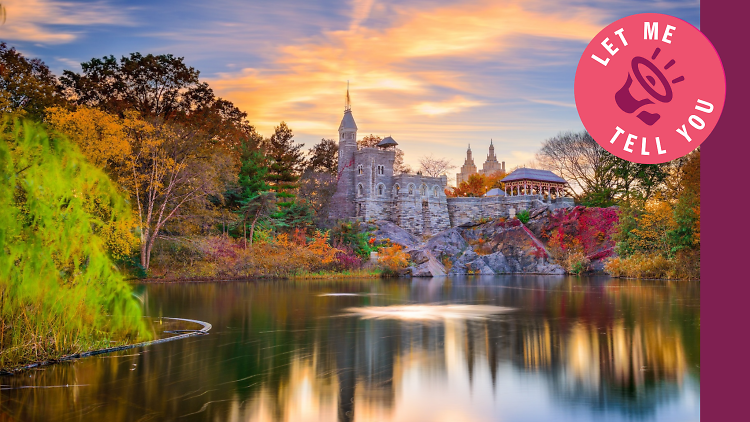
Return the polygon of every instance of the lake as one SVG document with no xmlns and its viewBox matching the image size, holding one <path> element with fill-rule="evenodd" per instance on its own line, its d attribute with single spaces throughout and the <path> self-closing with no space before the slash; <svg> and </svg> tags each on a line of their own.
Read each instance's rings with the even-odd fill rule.
<svg viewBox="0 0 750 422">
<path fill-rule="evenodd" d="M 210 334 L 46 367 L 0 378 L 0 421 L 412 421 L 698 421 L 700 417 L 700 283 L 623 280 L 553 276 L 479 276 L 475 277 L 396 280 L 274 281 L 137 285 L 147 315 L 196 319 L 213 324 Z"/>
</svg>

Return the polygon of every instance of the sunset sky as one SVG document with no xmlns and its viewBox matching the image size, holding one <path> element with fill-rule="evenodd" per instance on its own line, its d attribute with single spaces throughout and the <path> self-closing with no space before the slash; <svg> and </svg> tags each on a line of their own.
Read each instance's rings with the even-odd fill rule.
<svg viewBox="0 0 750 422">
<path fill-rule="evenodd" d="M 371 133 L 395 138 L 405 152 L 407 163 L 415 165 L 420 156 L 431 153 L 448 158 L 456 165 L 462 165 L 467 144 L 471 144 L 479 167 L 492 137 L 498 157 L 511 167 L 531 161 L 541 142 L 561 131 L 584 129 L 575 108 L 573 90 L 575 67 L 586 45 L 600 29 L 618 18 L 637 13 L 653 12 L 673 15 L 699 26 L 699 0 L 597 0 L 383 1 L 367 0 L 337 1 L 281 0 L 265 2 L 218 0 L 199 2 L 184 0 L 152 1 L 82 1 L 0 0 L 7 11 L 7 21 L 0 29 L 0 39 L 31 57 L 41 57 L 58 75 L 65 69 L 80 71 L 80 62 L 111 54 L 117 57 L 133 52 L 182 55 L 218 93 L 248 113 L 250 122 L 267 136 L 280 121 L 286 121 L 295 132 L 297 140 L 309 146 L 323 138 L 336 138 L 343 110 L 346 84 L 349 79 L 353 111 L 360 137 Z"/>
</svg>

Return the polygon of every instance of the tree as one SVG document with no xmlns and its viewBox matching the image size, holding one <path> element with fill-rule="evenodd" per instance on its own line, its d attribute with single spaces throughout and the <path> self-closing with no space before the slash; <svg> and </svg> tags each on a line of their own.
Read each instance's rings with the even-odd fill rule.
<svg viewBox="0 0 750 422">
<path fill-rule="evenodd" d="M 253 135 L 255 130 L 247 120 L 247 115 L 231 102 L 217 97 L 207 83 L 199 81 L 199 71 L 186 65 L 183 57 L 175 57 L 170 54 L 159 55 L 132 53 L 128 56 L 122 56 L 119 62 L 113 56 L 92 59 L 81 64 L 83 72 L 79 74 L 65 70 L 60 80 L 73 103 L 97 108 L 123 117 L 126 110 L 137 110 L 143 118 L 157 118 L 167 122 L 175 121 L 199 132 L 237 156 L 237 141 Z"/>
<path fill-rule="evenodd" d="M 240 213 L 242 217 L 241 221 L 243 226 L 243 236 L 244 246 L 247 247 L 247 235 L 246 230 L 248 221 L 250 221 L 250 246 L 252 246 L 253 238 L 256 225 L 261 218 L 268 216 L 275 206 L 274 195 L 272 192 L 260 192 L 244 201 L 240 210 Z"/>
<path fill-rule="evenodd" d="M 487 178 L 482 174 L 477 173 L 469 176 L 468 180 L 461 183 L 450 192 L 450 196 L 459 197 L 482 197 L 487 191 Z"/>
<path fill-rule="evenodd" d="M 477 173 L 470 175 L 468 180 L 462 182 L 456 187 L 451 190 L 446 189 L 446 195 L 453 197 L 479 197 L 485 195 L 491 188 L 498 188 L 504 191 L 504 184 L 499 181 L 504 178 L 506 173 L 501 170 L 488 175 Z"/>
<path fill-rule="evenodd" d="M 123 339 L 145 329 L 137 302 L 131 297 L 131 290 L 114 267 L 102 233 L 104 227 L 129 218 L 128 204 L 104 173 L 86 161 L 82 154 L 67 140 L 58 135 L 49 136 L 42 126 L 35 123 L 5 120 L 0 129 L 3 138 L 0 142 L 0 206 L 0 350 L 0 367 L 16 365 L 22 359 L 43 360 L 60 355 L 78 352 L 110 336 Z M 94 211 L 96 204 L 105 204 L 109 211 L 107 216 Z M 9 328 L 13 335 L 6 335 Z"/>
<path fill-rule="evenodd" d="M 127 138 L 125 127 L 121 119 L 114 115 L 92 108 L 81 106 L 72 111 L 68 109 L 59 107 L 51 107 L 46 110 L 48 124 L 55 130 L 65 135 L 80 147 L 87 160 L 97 166 L 104 169 L 112 176 L 115 168 L 121 167 L 125 159 L 131 152 L 130 144 Z"/>
<path fill-rule="evenodd" d="M 668 233 L 672 247 L 670 252 L 675 253 L 687 249 L 700 250 L 700 148 L 687 155 L 686 163 L 678 170 L 679 184 L 679 191 L 674 209 L 674 216 L 676 227 Z"/>
<path fill-rule="evenodd" d="M 457 167 L 451 164 L 449 159 L 443 158 L 437 158 L 430 154 L 429 156 L 425 155 L 419 159 L 420 169 L 424 175 L 432 177 L 438 177 Z"/>
<path fill-rule="evenodd" d="M 577 200 L 584 205 L 605 207 L 633 199 L 646 201 L 664 186 L 672 164 L 640 164 L 621 159 L 605 150 L 586 132 L 577 133 L 565 132 L 543 142 L 542 147 L 537 154 L 537 159 L 542 166 L 557 173 L 570 182 L 574 188 L 573 193 Z"/>
<path fill-rule="evenodd" d="M 36 120 L 41 120 L 47 107 L 64 104 L 64 100 L 61 95 L 57 79 L 44 62 L 39 59 L 27 59 L 14 48 L 9 48 L 4 42 L 0 42 L 0 112 L 9 113 L 19 113 Z"/>
<path fill-rule="evenodd" d="M 615 176 L 612 170 L 612 155 L 603 148 L 586 132 L 575 133 L 565 132 L 544 141 L 540 150 L 537 154 L 537 159 L 544 168 L 554 171 L 569 182 L 573 186 L 578 188 L 572 191 L 576 199 L 587 198 L 594 198 L 600 205 L 607 206 L 613 204 L 615 193 Z"/>
<path fill-rule="evenodd" d="M 269 163 L 267 179 L 272 190 L 276 192 L 277 197 L 292 199 L 295 195 L 291 192 L 298 187 L 296 183 L 299 180 L 301 172 L 305 164 L 304 154 L 301 150 L 304 144 L 295 143 L 293 139 L 294 135 L 292 131 L 285 122 L 281 122 L 279 126 L 275 127 L 274 134 L 265 142 L 265 149 Z M 282 207 L 288 207 L 293 202 L 290 201 L 286 202 L 280 202 L 278 205 Z"/>
<path fill-rule="evenodd" d="M 328 219 L 330 203 L 331 198 L 336 193 L 337 179 L 337 173 L 320 172 L 308 168 L 302 175 L 299 181 L 298 198 L 304 201 L 312 207 L 315 212 L 316 217 L 315 222 L 318 227 L 325 226 L 331 223 Z"/>
<path fill-rule="evenodd" d="M 234 177 L 230 158 L 219 151 L 212 149 L 203 137 L 178 125 L 163 123 L 150 124 L 129 113 L 127 131 L 130 140 L 132 153 L 125 159 L 130 172 L 122 178 L 122 183 L 128 189 L 135 201 L 139 220 L 141 243 L 141 264 L 147 271 L 150 264 L 151 251 L 160 232 L 169 221 L 189 217 L 180 213 L 190 205 L 207 204 L 207 199 L 213 196 L 221 197 L 227 183 Z"/>
<path fill-rule="evenodd" d="M 137 111 L 144 117 L 159 117 L 165 120 L 175 117 L 175 114 L 196 106 L 195 100 L 199 98 L 205 99 L 206 95 L 200 95 L 201 90 L 205 94 L 207 86 L 198 82 L 199 72 L 193 68 L 184 64 L 182 57 L 175 57 L 169 54 L 155 56 L 151 54 L 145 56 L 136 52 L 127 57 L 122 55 L 119 64 L 113 55 L 99 59 L 95 58 L 81 64 L 83 73 L 79 74 L 66 70 L 61 78 L 61 83 L 71 94 L 70 99 L 78 104 L 99 108 L 109 112 L 121 115 L 127 110 L 132 109 Z"/>
<path fill-rule="evenodd" d="M 395 147 L 396 154 L 394 162 L 394 175 L 403 174 L 408 174 L 412 172 L 412 168 L 404 163 L 404 153 L 399 147 Z M 357 141 L 358 148 L 370 147 L 373 148 L 383 139 L 381 137 L 370 134 Z"/>
<path fill-rule="evenodd" d="M 308 169 L 319 172 L 337 175 L 338 169 L 338 143 L 332 139 L 322 139 L 318 144 L 314 145 L 310 151 L 310 158 L 308 162 Z"/>
</svg>

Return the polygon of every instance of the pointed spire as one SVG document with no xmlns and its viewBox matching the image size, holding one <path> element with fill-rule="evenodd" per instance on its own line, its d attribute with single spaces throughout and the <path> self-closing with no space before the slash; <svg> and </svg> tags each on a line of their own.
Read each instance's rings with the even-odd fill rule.
<svg viewBox="0 0 750 422">
<path fill-rule="evenodd" d="M 468 146 L 468 151 L 471 151 L 471 148 L 469 143 Z"/>
<path fill-rule="evenodd" d="M 489 146 L 493 146 L 493 141 L 491 137 L 491 145 Z"/>
<path fill-rule="evenodd" d="M 345 111 L 351 111 L 351 104 L 349 92 L 349 81 L 347 81 L 346 102 L 345 100 Z"/>
</svg>

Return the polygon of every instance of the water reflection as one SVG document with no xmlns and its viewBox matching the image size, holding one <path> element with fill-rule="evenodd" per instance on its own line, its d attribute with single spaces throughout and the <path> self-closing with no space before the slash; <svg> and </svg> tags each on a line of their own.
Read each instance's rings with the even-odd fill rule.
<svg viewBox="0 0 750 422">
<path fill-rule="evenodd" d="M 202 319 L 215 325 L 209 336 L 155 346 L 139 354 L 130 351 L 117 357 L 93 358 L 1 380 L 3 385 L 24 386 L 87 385 L 69 388 L 8 390 L 0 392 L 3 420 L 105 420 L 109 422 L 137 420 L 319 421 L 504 421 L 699 420 L 699 284 L 662 284 L 554 277 L 481 277 L 475 278 L 401 282 L 376 281 L 311 283 L 276 282 L 146 286 L 142 293 L 150 314 Z M 381 319 L 350 315 L 350 308 L 380 310 L 398 306 L 437 314 L 458 309 L 489 311 L 456 318 Z"/>
</svg>

